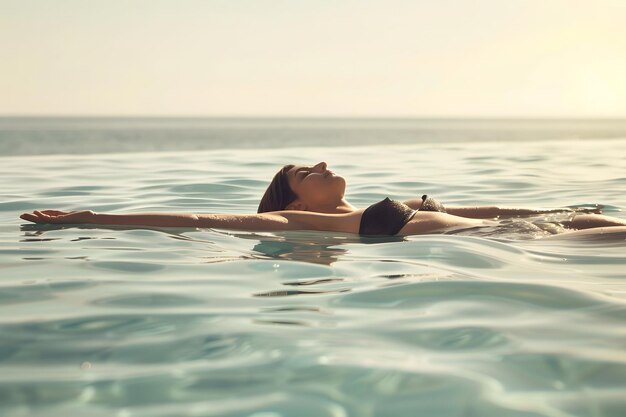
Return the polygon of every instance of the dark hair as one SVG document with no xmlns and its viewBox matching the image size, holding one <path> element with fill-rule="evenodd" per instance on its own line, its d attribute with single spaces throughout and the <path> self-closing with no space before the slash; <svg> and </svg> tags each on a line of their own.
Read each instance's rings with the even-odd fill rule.
<svg viewBox="0 0 626 417">
<path fill-rule="evenodd" d="M 289 185 L 287 176 L 287 172 L 295 166 L 293 165 L 285 165 L 276 173 L 261 199 L 257 212 L 259 213 L 284 210 L 287 205 L 294 201 L 297 197 Z"/>
</svg>

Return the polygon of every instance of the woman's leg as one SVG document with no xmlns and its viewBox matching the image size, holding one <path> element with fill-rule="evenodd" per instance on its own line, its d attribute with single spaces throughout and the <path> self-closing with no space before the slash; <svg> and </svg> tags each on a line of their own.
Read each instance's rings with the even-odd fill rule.
<svg viewBox="0 0 626 417">
<path fill-rule="evenodd" d="M 560 222 L 567 228 L 577 230 L 593 228 L 617 226 L 626 226 L 626 221 L 613 217 L 595 214 L 574 214 L 571 220 Z"/>
</svg>

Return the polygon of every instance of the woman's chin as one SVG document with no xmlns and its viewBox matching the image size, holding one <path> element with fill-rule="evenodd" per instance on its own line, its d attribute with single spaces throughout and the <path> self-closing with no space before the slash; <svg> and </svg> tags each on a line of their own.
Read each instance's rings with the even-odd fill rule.
<svg viewBox="0 0 626 417">
<path fill-rule="evenodd" d="M 334 181 L 337 181 L 337 183 L 341 184 L 342 189 L 345 191 L 346 183 L 346 181 L 344 177 L 336 175 L 337 176 L 332 177 L 333 182 Z"/>
<path fill-rule="evenodd" d="M 346 183 L 345 182 L 345 178 L 341 176 L 335 174 L 331 174 L 330 176 L 329 174 L 328 180 L 333 181 L 338 181 Z"/>
</svg>

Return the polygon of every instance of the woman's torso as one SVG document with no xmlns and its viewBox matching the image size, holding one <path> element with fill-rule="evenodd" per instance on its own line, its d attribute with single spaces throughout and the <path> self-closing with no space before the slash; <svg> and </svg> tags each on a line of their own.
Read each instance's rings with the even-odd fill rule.
<svg viewBox="0 0 626 417">
<path fill-rule="evenodd" d="M 484 220 L 469 219 L 451 215 L 445 213 L 445 207 L 438 201 L 427 195 L 423 195 L 421 207 L 417 210 L 401 202 L 387 198 L 371 205 L 361 213 L 360 225 L 358 233 L 362 235 L 389 236 L 419 234 L 437 232 L 451 228 L 465 228 L 485 224 Z"/>
<path fill-rule="evenodd" d="M 402 236 L 435 233 L 468 235 L 486 237 L 497 237 L 519 239 L 529 239 L 567 232 L 561 223 L 560 215 L 555 215 L 549 218 L 545 216 L 507 219 L 497 221 L 462 217 L 435 211 L 417 211 L 400 202 L 386 198 L 364 209 L 358 209 L 348 213 L 333 215 L 318 213 L 319 219 L 318 230 L 329 230 L 366 235 L 390 236 L 397 235 Z M 373 223 L 374 227 L 366 227 L 368 222 Z"/>
<path fill-rule="evenodd" d="M 430 233 L 453 234 L 487 237 L 491 236 L 518 239 L 529 239 L 562 233 L 568 231 L 561 223 L 563 214 L 556 214 L 549 218 L 545 215 L 525 218 L 517 218 L 498 220 L 475 219 L 453 215 L 436 211 L 427 211 L 415 210 L 401 202 L 387 198 L 364 209 L 358 209 L 349 213 L 335 214 L 315 213 L 320 217 L 315 219 L 313 227 L 319 230 L 328 230 L 365 235 L 370 235 L 370 233 L 360 233 L 365 230 L 373 231 L 372 235 L 392 236 L 397 235 L 403 236 Z M 376 227 L 366 227 L 368 222 Z"/>
<path fill-rule="evenodd" d="M 470 219 L 434 211 L 417 211 L 400 202 L 386 198 L 364 209 L 359 209 L 349 213 L 335 215 L 331 214 L 318 213 L 319 218 L 315 220 L 315 228 L 319 230 L 329 230 L 366 235 L 392 236 L 397 235 L 411 235 L 429 233 L 440 233 L 451 228 L 463 228 L 489 224 L 489 221 Z"/>
</svg>

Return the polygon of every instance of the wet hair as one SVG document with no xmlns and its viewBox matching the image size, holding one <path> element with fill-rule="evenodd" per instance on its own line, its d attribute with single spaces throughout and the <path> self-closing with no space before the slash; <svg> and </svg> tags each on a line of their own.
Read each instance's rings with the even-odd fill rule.
<svg viewBox="0 0 626 417">
<path fill-rule="evenodd" d="M 285 207 L 295 200 L 297 196 L 291 188 L 288 182 L 287 172 L 295 166 L 293 165 L 285 165 L 276 173 L 263 196 L 258 207 L 257 213 L 285 210 Z"/>
</svg>

